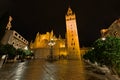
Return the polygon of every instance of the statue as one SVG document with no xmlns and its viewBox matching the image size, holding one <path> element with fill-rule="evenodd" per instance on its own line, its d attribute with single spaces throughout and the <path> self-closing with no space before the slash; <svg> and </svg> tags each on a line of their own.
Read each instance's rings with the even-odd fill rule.
<svg viewBox="0 0 120 80">
<path fill-rule="evenodd" d="M 6 27 L 7 30 L 10 30 L 11 26 L 12 28 L 11 24 L 12 18 L 13 17 L 9 16 L 9 21 Z"/>
</svg>

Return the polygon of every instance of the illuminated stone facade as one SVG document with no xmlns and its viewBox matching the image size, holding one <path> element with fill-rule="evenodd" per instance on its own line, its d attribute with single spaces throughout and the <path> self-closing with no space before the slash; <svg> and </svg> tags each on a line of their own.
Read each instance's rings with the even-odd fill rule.
<svg viewBox="0 0 120 80">
<path fill-rule="evenodd" d="M 12 26 L 11 24 L 12 18 L 13 17 L 9 16 L 9 21 L 6 27 L 7 31 L 6 29 L 5 34 L 1 41 L 1 43 L 5 45 L 7 44 L 14 45 L 12 46 L 16 48 L 17 49 L 19 48 L 24 49 L 27 45 L 28 47 L 28 41 L 20 35 L 20 34 L 13 30 L 10 30 Z"/>
<path fill-rule="evenodd" d="M 20 35 L 20 34 L 13 30 L 6 30 L 5 34 L 2 40 L 1 39 L 1 43 L 5 45 L 5 44 L 9 44 L 14 46 L 16 49 L 20 48 L 24 49 L 27 45 L 28 47 L 28 41 Z"/>
<path fill-rule="evenodd" d="M 66 19 L 66 24 L 67 38 L 67 48 L 68 58 L 71 59 L 79 59 L 80 57 L 80 51 L 79 42 L 77 29 L 76 18 L 75 14 L 72 12 L 71 8 L 68 8 L 68 11 L 66 17 L 65 15 Z"/>
<path fill-rule="evenodd" d="M 58 56 L 62 55 L 66 56 L 68 54 L 66 52 L 65 39 L 62 39 L 59 35 L 59 38 L 56 38 L 56 37 L 53 32 L 53 31 L 49 32 L 46 32 L 46 34 L 41 34 L 38 32 L 34 41 L 35 42 L 31 42 L 30 44 L 30 48 L 33 50 L 34 50 L 36 56 L 42 58 L 46 58 L 50 53 L 50 46 L 48 45 L 51 39 L 53 39 L 55 43 L 55 45 L 53 47 L 53 54 L 54 56 Z"/>
<path fill-rule="evenodd" d="M 53 31 L 49 32 L 51 33 L 47 32 L 45 33 L 47 34 L 41 34 L 38 32 L 35 39 L 34 43 L 33 44 L 31 41 L 30 46 L 31 49 L 40 48 L 47 48 L 48 47 L 48 43 L 50 40 L 50 39 L 54 38 L 56 41 L 56 37 L 54 36 L 53 35 Z"/>
<path fill-rule="evenodd" d="M 111 26 L 107 29 L 103 29 L 99 32 L 101 32 L 101 35 L 102 37 L 111 36 L 119 37 L 120 39 L 120 18 L 116 20 L 110 25 Z"/>
<path fill-rule="evenodd" d="M 68 11 L 66 15 L 65 14 L 66 22 L 66 29 L 67 33 L 66 35 L 66 39 L 62 39 L 61 37 L 57 38 L 55 36 L 53 32 L 54 31 L 48 32 L 45 33 L 47 34 L 41 34 L 38 32 L 34 41 L 35 42 L 31 42 L 30 45 L 30 49 L 31 47 L 32 51 L 33 49 L 37 57 L 41 57 L 46 58 L 46 56 L 50 54 L 50 46 L 48 45 L 51 39 L 53 39 L 55 43 L 55 45 L 53 47 L 53 55 L 55 56 L 59 56 L 63 55 L 68 57 L 68 59 L 80 59 L 80 51 L 79 42 L 77 29 L 76 18 L 75 14 L 74 14 L 70 8 L 68 8 Z"/>
</svg>

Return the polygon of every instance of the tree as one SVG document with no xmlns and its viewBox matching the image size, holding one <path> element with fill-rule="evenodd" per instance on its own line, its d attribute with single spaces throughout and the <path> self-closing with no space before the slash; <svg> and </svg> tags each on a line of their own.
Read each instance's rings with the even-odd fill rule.
<svg viewBox="0 0 120 80">
<path fill-rule="evenodd" d="M 114 70 L 116 70 L 119 74 L 120 70 L 120 38 L 114 37 L 108 36 L 110 37 L 107 37 L 103 39 L 101 39 L 101 38 L 95 41 L 93 45 L 94 49 L 93 49 L 89 51 L 83 56 L 85 59 L 89 59 L 90 61 L 95 62 L 96 61 L 102 65 L 105 65 L 109 67 L 110 69 L 111 67 L 111 70 L 115 72 Z"/>
<path fill-rule="evenodd" d="M 16 50 L 12 45 L 8 44 L 4 45 L 1 45 L 0 48 L 1 55 L 8 55 L 9 58 L 14 58 L 16 54 L 15 55 Z"/>
<path fill-rule="evenodd" d="M 25 50 L 19 49 L 16 50 L 17 55 L 19 55 L 19 58 L 22 62 L 24 60 L 26 55 L 24 51 Z"/>
</svg>

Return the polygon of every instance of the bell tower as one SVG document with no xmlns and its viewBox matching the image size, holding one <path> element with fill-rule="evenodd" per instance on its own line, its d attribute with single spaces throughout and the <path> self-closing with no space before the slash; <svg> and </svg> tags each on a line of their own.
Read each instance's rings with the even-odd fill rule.
<svg viewBox="0 0 120 80">
<path fill-rule="evenodd" d="M 75 12 L 74 14 L 69 6 L 66 16 L 65 14 L 66 22 L 66 31 L 67 45 L 67 49 L 68 59 L 80 59 L 80 52 L 79 41 L 77 29 L 76 19 Z"/>
</svg>

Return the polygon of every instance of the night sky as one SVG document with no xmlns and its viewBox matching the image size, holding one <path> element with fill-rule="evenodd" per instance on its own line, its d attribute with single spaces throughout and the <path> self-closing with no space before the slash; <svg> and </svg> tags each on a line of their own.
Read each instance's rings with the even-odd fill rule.
<svg viewBox="0 0 120 80">
<path fill-rule="evenodd" d="M 60 33 L 63 38 L 65 37 L 66 28 L 65 19 L 65 15 L 67 12 L 68 7 L 70 6 L 73 11 L 76 14 L 78 31 L 79 35 L 79 39 L 81 44 L 81 46 L 85 46 L 89 45 L 94 41 L 100 37 L 100 30 L 103 28 L 108 28 L 112 23 L 112 22 L 120 17 L 120 0 L 3 0 L 1 1 L 0 2 L 0 18 L 6 14 L 10 15 L 13 17 L 12 26 L 12 30 L 15 30 L 25 38 L 29 41 L 34 40 L 37 33 L 38 32 L 42 33 L 46 33 L 48 31 L 50 32 L 53 28 L 53 30 L 57 37 Z M 1 18 L 0 20 L 2 20 Z"/>
</svg>

